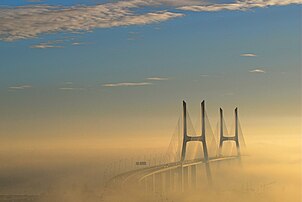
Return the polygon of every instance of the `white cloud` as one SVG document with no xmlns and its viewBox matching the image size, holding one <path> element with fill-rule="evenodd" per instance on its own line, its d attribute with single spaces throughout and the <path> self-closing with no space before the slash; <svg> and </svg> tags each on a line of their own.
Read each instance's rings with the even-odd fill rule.
<svg viewBox="0 0 302 202">
<path fill-rule="evenodd" d="M 291 4 L 302 4 L 302 0 L 238 0 L 233 3 L 215 4 L 210 4 L 204 5 L 206 4 L 198 5 L 194 5 L 182 6 L 177 9 L 199 12 L 205 11 L 209 12 L 225 10 L 247 10 L 253 8 L 262 8 L 272 6 L 283 6 Z"/>
<path fill-rule="evenodd" d="M 30 48 L 44 49 L 49 48 L 63 48 L 63 46 L 51 45 L 40 43 L 42 44 L 38 44 L 30 46 Z"/>
<path fill-rule="evenodd" d="M 77 46 L 82 45 L 88 44 L 89 43 L 79 42 L 73 42 L 71 45 Z"/>
<path fill-rule="evenodd" d="M 9 89 L 16 90 L 21 90 L 31 88 L 33 87 L 30 85 L 20 85 L 18 86 L 13 86 L 9 87 Z"/>
<path fill-rule="evenodd" d="M 169 78 L 163 77 L 150 77 L 146 79 L 149 80 L 160 81 L 169 80 Z"/>
<path fill-rule="evenodd" d="M 266 71 L 262 69 L 252 69 L 254 70 L 250 70 L 249 72 L 254 73 L 266 73 Z"/>
<path fill-rule="evenodd" d="M 209 77 L 209 75 L 207 74 L 202 74 L 199 76 L 204 77 Z"/>
<path fill-rule="evenodd" d="M 256 57 L 258 55 L 251 53 L 243 53 L 245 54 L 241 54 L 240 56 L 245 57 Z"/>
<path fill-rule="evenodd" d="M 141 25 L 159 22 L 182 16 L 184 15 L 180 13 L 170 12 L 165 10 L 139 14 L 134 13 L 131 9 L 141 7 L 157 4 L 155 1 L 133 0 L 128 1 L 121 1 L 113 3 L 108 3 L 91 6 L 76 6 L 68 7 L 44 5 L 26 6 L 22 6 L 11 8 L 0 8 L 0 39 L 6 41 L 11 41 L 36 37 L 44 33 L 67 32 L 89 31 L 96 28 L 105 28 L 132 25 Z"/>
<path fill-rule="evenodd" d="M 46 42 L 41 42 L 41 43 L 30 46 L 30 48 L 46 49 L 47 48 L 64 48 L 64 46 L 69 44 L 73 46 L 78 46 L 83 45 L 90 44 L 92 43 L 76 41 L 77 42 L 71 42 L 75 40 L 75 38 L 67 37 L 63 37 L 65 38 L 55 40 L 51 40 Z"/>
<path fill-rule="evenodd" d="M 150 85 L 153 83 L 143 82 L 125 82 L 123 83 L 111 83 L 105 84 L 102 86 L 107 87 L 122 87 L 137 86 L 143 86 Z"/>
<path fill-rule="evenodd" d="M 30 46 L 30 48 L 46 49 L 47 48 L 64 48 L 62 47 L 64 46 L 60 45 L 57 44 L 61 44 L 65 41 L 63 40 L 50 40 L 52 41 L 42 42 L 41 43 Z"/>
<path fill-rule="evenodd" d="M 84 88 L 80 88 L 68 87 L 62 87 L 58 89 L 62 90 L 66 90 L 68 91 L 75 90 L 84 90 Z"/>
</svg>

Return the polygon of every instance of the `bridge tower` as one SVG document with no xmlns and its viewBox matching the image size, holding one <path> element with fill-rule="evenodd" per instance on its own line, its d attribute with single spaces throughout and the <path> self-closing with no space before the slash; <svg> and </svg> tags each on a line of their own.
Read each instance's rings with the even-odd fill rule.
<svg viewBox="0 0 302 202">
<path fill-rule="evenodd" d="M 209 159 L 208 154 L 207 146 L 206 142 L 206 138 L 205 133 L 206 133 L 205 128 L 205 102 L 204 99 L 201 103 L 201 135 L 199 136 L 189 136 L 187 132 L 187 114 L 186 103 L 184 100 L 183 103 L 183 141 L 181 157 L 181 161 L 185 161 L 187 143 L 191 141 L 199 141 L 202 143 L 203 147 L 204 158 L 205 162 L 208 162 Z"/>
<path fill-rule="evenodd" d="M 238 127 L 238 108 L 236 107 L 234 111 L 235 115 L 235 135 L 233 136 L 224 136 L 223 127 L 223 122 L 224 124 L 223 117 L 223 111 L 221 107 L 220 110 L 220 132 L 219 149 L 219 155 L 222 156 L 222 148 L 224 141 L 235 141 L 237 150 L 237 155 L 240 156 L 240 147 L 239 142 Z"/>
</svg>

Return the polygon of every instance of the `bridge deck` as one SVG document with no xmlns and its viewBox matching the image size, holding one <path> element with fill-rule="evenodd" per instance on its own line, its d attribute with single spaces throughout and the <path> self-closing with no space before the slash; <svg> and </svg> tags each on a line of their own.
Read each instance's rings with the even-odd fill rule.
<svg viewBox="0 0 302 202">
<path fill-rule="evenodd" d="M 155 174 L 162 173 L 167 171 L 176 169 L 180 167 L 189 167 L 195 165 L 201 164 L 206 162 L 202 159 L 195 159 L 197 160 L 193 160 L 181 162 L 182 161 L 170 163 L 155 166 L 144 168 L 143 168 L 125 173 L 119 175 L 113 178 L 112 180 L 119 179 L 119 182 L 120 180 L 122 186 L 129 182 L 137 182 L 141 181 L 145 178 L 151 176 Z M 208 162 L 209 163 L 211 163 L 226 160 L 231 160 L 241 158 L 238 156 L 230 156 L 226 157 L 220 157 L 210 158 Z"/>
</svg>

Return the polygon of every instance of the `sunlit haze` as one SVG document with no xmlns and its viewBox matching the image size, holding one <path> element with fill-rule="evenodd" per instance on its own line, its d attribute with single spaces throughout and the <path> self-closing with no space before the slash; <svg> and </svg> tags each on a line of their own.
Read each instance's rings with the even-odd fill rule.
<svg viewBox="0 0 302 202">
<path fill-rule="evenodd" d="M 301 34 L 302 23 L 301 0 L 113 0 L 21 0 L 0 0 L 0 201 L 109 201 L 186 201 L 222 201 L 297 202 L 302 201 L 301 191 L 302 187 L 301 96 L 302 89 Z M 208 143 L 209 161 L 200 142 L 188 142 L 188 151 L 185 160 L 181 158 L 185 131 L 186 115 L 188 115 L 188 134 L 194 136 L 202 135 L 201 125 L 205 120 L 205 133 Z M 218 151 L 222 133 L 228 136 L 235 134 L 234 143 L 225 142 L 224 150 Z M 193 187 L 194 177 L 189 177 L 190 191 L 186 190 L 186 172 L 197 177 Z M 240 159 L 219 162 L 222 157 L 228 158 L 238 154 Z M 201 105 L 205 99 L 205 118 L 202 114 Z M 239 119 L 235 119 L 234 110 L 237 106 Z M 182 101 L 186 102 L 187 111 L 185 114 Z M 219 108 L 223 109 L 223 121 L 220 116 Z M 177 183 L 171 185 L 170 177 Z M 158 173 L 167 177 L 157 178 Z M 208 171 L 210 167 L 211 181 Z"/>
</svg>

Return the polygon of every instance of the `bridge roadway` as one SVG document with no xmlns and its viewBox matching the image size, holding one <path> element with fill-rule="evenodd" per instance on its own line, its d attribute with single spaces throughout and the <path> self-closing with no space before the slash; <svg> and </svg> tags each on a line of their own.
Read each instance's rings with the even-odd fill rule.
<svg viewBox="0 0 302 202">
<path fill-rule="evenodd" d="M 189 167 L 200 164 L 204 163 L 206 162 L 202 159 L 198 159 L 194 160 L 190 160 L 182 162 L 176 162 L 159 165 L 138 169 L 124 173 L 118 175 L 114 177 L 111 181 L 117 182 L 121 187 L 128 187 L 126 186 L 132 183 L 138 183 L 150 176 L 157 174 L 164 173 L 168 171 L 176 170 L 177 169 L 182 167 L 183 168 Z M 217 157 L 209 158 L 208 164 L 209 163 L 210 163 L 228 160 L 232 160 L 240 158 L 239 156 L 230 156 L 226 157 Z"/>
</svg>

